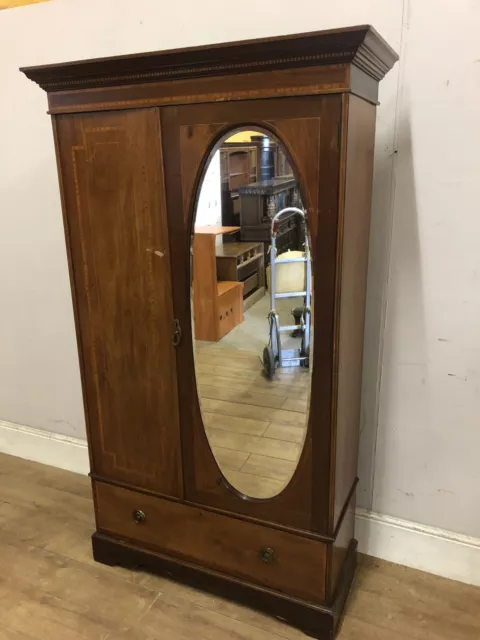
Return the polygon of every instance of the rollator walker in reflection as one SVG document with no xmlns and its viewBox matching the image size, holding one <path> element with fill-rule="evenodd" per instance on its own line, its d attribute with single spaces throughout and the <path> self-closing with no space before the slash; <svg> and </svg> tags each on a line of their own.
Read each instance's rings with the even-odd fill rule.
<svg viewBox="0 0 480 640">
<path fill-rule="evenodd" d="M 277 368 L 288 366 L 299 366 L 309 367 L 310 357 L 311 322 L 311 267 L 310 252 L 305 211 L 295 207 L 287 207 L 278 212 L 273 218 L 271 224 L 270 279 L 270 310 L 268 315 L 269 327 L 269 342 L 263 352 L 263 365 L 265 376 L 271 380 Z M 301 226 L 305 240 L 305 248 L 303 257 L 283 257 L 280 261 L 277 257 L 276 239 L 280 218 L 286 214 L 293 212 L 301 217 Z M 296 263 L 305 263 L 304 290 L 284 293 L 276 291 L 276 268 L 279 263 L 283 264 Z M 297 298 L 302 297 L 304 301 L 303 307 L 292 308 L 292 315 L 297 320 L 295 324 L 281 326 L 276 307 L 276 300 L 287 298 Z M 281 335 L 285 332 L 292 332 L 296 336 L 301 335 L 301 346 L 297 349 L 282 349 L 282 340 Z"/>
</svg>

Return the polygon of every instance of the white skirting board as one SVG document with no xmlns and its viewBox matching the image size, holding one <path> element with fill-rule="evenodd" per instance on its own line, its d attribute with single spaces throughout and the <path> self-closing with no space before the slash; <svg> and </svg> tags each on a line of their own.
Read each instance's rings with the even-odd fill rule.
<svg viewBox="0 0 480 640">
<path fill-rule="evenodd" d="M 449 578 L 480 586 L 480 539 L 474 538 L 425 525 L 357 508 L 356 519 L 356 537 L 359 543 L 359 551 L 366 554 Z M 89 474 L 89 462 L 86 441 L 0 420 L 0 452 L 83 474 Z"/>
<path fill-rule="evenodd" d="M 0 452 L 44 464 L 87 475 L 89 471 L 89 460 L 86 440 L 61 435 L 43 430 L 24 426 L 9 422 L 0 420 Z"/>
<path fill-rule="evenodd" d="M 358 540 L 360 552 L 448 578 L 475 585 L 480 587 L 480 539 L 402 519 L 357 508 L 356 517 L 355 536 Z"/>
</svg>

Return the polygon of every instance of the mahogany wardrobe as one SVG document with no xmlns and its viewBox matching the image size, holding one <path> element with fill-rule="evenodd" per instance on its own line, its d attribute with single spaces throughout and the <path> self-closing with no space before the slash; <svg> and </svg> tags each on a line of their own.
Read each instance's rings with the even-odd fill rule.
<svg viewBox="0 0 480 640">
<path fill-rule="evenodd" d="M 92 540 L 95 560 L 156 572 L 262 610 L 320 639 L 334 637 L 354 574 L 356 551 L 354 522 L 366 284 L 376 109 L 379 83 L 398 56 L 370 26 L 360 26 L 288 36 L 26 68 L 21 70 L 47 92 L 54 133 L 81 372 L 97 529 Z M 195 214 L 207 166 L 224 140 L 253 129 L 256 144 L 270 136 L 281 151 L 282 173 L 293 173 L 299 190 L 294 203 L 306 213 L 306 230 L 297 247 L 302 252 L 307 235 L 311 251 L 314 309 L 306 308 L 298 333 L 309 321 L 314 337 L 307 360 L 280 363 L 271 380 L 262 373 L 262 349 L 236 349 L 232 336 L 250 321 L 253 305 L 234 321 L 241 323 L 217 343 L 196 341 L 190 294 L 201 295 L 202 263 L 192 270 L 193 236 L 206 230 L 196 228 Z M 218 321 L 229 316 L 228 291 L 235 289 L 237 298 L 251 280 L 256 257 L 244 243 L 241 216 L 237 227 L 212 227 L 212 235 L 237 243 L 233 255 L 248 255 L 234 282 L 217 282 Z M 268 240 L 271 218 L 281 204 L 272 196 L 261 220 Z M 257 304 L 266 304 L 264 342 L 269 340 L 268 293 L 261 288 Z M 251 144 L 248 180 L 261 182 Z M 219 264 L 218 239 L 211 242 L 212 260 Z"/>
</svg>

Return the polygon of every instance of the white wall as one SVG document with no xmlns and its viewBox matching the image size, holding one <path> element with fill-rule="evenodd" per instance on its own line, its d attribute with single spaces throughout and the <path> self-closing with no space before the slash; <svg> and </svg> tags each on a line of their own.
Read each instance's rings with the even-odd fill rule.
<svg viewBox="0 0 480 640">
<path fill-rule="evenodd" d="M 398 145 L 394 217 L 379 422 L 375 467 L 374 510 L 480 537 L 480 34 L 480 3 L 463 0 L 442 4 L 442 11 L 433 11 L 437 3 L 418 0 L 411 2 L 404 34 L 403 79 L 398 114 Z"/>
<path fill-rule="evenodd" d="M 480 334 L 478 330 L 480 255 L 476 245 L 479 229 L 479 129 L 477 115 L 480 89 L 479 2 L 460 0 L 440 5 L 434 0 L 340 0 L 320 3 L 316 0 L 243 1 L 241 13 L 226 16 L 222 0 L 163 2 L 156 0 L 54 0 L 48 3 L 0 12 L 0 225 L 0 419 L 80 437 L 84 437 L 84 421 L 52 138 L 44 93 L 17 71 L 20 66 L 289 33 L 371 22 L 395 49 L 402 50 L 402 60 L 381 84 L 378 116 L 363 393 L 359 504 L 377 511 L 480 536 L 479 511 L 474 509 L 479 481 L 479 374 Z"/>
<path fill-rule="evenodd" d="M 222 224 L 221 191 L 220 152 L 216 151 L 209 163 L 202 181 L 196 211 L 195 226 L 213 226 Z M 221 241 L 221 235 L 217 238 Z"/>
</svg>

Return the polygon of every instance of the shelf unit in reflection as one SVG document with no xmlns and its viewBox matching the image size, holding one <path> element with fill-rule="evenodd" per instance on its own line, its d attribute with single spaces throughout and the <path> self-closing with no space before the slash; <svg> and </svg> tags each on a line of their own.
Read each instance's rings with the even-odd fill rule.
<svg viewBox="0 0 480 640">
<path fill-rule="evenodd" d="M 216 244 L 218 236 L 237 232 L 239 227 L 208 226 L 195 228 L 193 247 L 193 283 L 192 288 L 195 331 L 195 339 L 216 342 L 243 321 L 243 282 L 236 280 L 219 280 L 217 273 Z"/>
</svg>

